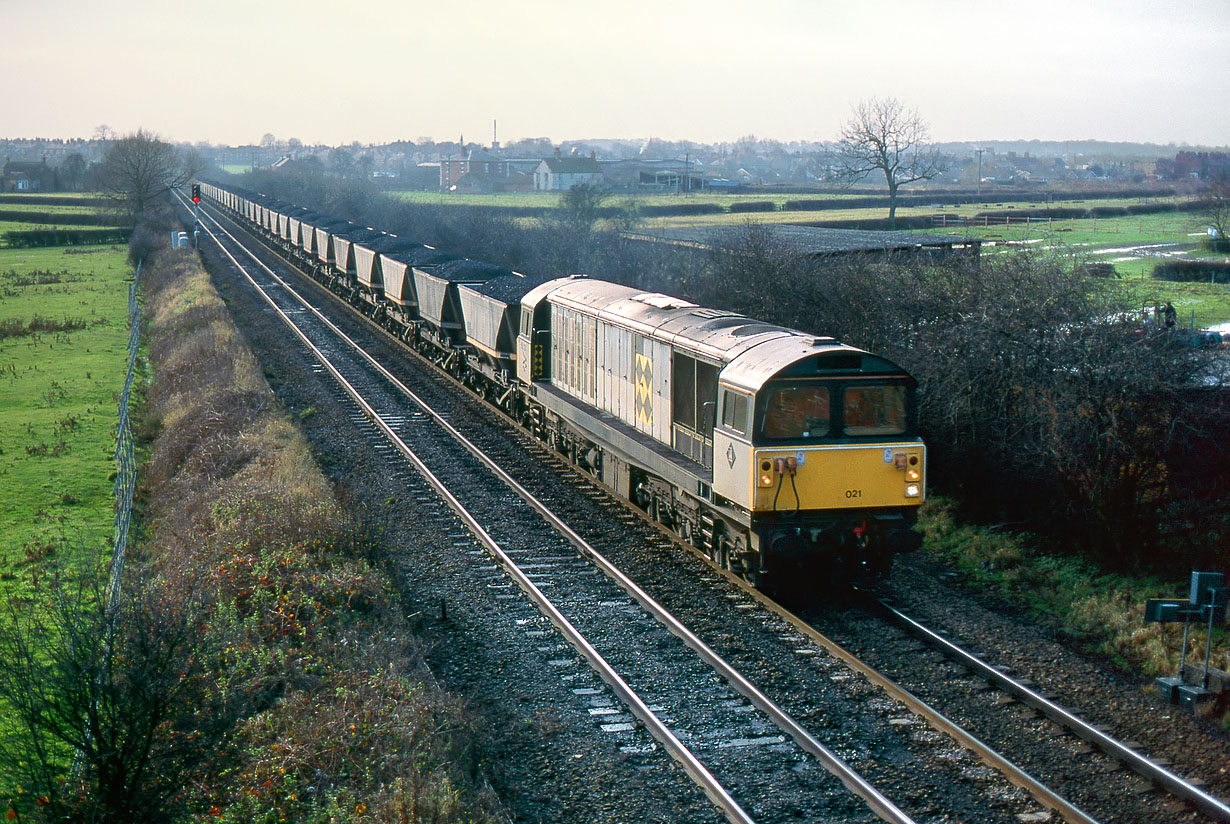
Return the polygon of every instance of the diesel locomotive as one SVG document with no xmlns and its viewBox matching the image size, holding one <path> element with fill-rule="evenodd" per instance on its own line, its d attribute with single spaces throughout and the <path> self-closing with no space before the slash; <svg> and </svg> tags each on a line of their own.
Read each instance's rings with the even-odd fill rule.
<svg viewBox="0 0 1230 824">
<path fill-rule="evenodd" d="M 582 276 L 536 279 L 246 191 L 202 182 L 205 196 L 245 224 L 294 263 L 596 478 L 719 564 L 756 584 L 822 591 L 842 582 L 870 582 L 888 573 L 893 557 L 920 545 L 912 525 L 925 495 L 926 449 L 916 429 L 915 381 L 893 362 L 849 345 L 674 298 Z"/>
</svg>

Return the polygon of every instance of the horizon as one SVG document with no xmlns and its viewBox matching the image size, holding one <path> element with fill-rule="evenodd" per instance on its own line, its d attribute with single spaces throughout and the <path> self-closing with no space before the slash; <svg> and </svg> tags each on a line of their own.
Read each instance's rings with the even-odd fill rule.
<svg viewBox="0 0 1230 824">
<path fill-rule="evenodd" d="M 1199 144 L 1187 142 L 1160 143 L 1140 141 L 1098 139 L 997 138 L 981 140 L 956 140 L 932 141 L 939 146 L 968 145 L 992 148 L 996 144 L 1107 144 L 1115 146 L 1134 146 L 1185 151 L 1230 152 L 1230 144 Z M 547 140 L 555 147 L 571 144 L 621 143 L 629 144 L 660 140 L 665 143 L 688 143 L 701 147 L 725 146 L 738 143 L 740 139 L 712 142 L 706 142 L 688 138 L 630 137 L 593 137 L 553 139 L 544 135 L 500 141 L 499 151 L 522 141 Z M 312 143 L 301 141 L 303 148 L 343 148 L 352 146 L 357 142 L 360 146 L 376 148 L 405 142 L 415 145 L 430 143 L 439 145 L 456 144 L 458 140 L 449 138 L 438 139 L 430 136 L 419 136 L 415 138 L 401 138 L 381 143 L 367 143 L 348 139 L 338 143 Z M 259 148 L 259 140 L 240 144 L 217 143 L 205 140 L 176 140 L 144 128 L 146 134 L 174 145 L 194 147 L 204 145 L 220 149 Z M 61 142 L 81 141 L 89 143 L 105 140 L 94 136 L 11 136 L 0 136 L 0 143 L 31 142 L 38 141 Z M 786 146 L 832 144 L 834 141 L 811 141 L 796 139 L 758 138 L 760 142 L 779 143 Z M 135 129 L 127 133 L 113 133 L 105 141 L 119 139 L 137 133 Z M 464 144 L 490 147 L 492 143 L 467 139 Z M 284 144 L 295 137 L 275 137 L 279 144 Z"/>
</svg>

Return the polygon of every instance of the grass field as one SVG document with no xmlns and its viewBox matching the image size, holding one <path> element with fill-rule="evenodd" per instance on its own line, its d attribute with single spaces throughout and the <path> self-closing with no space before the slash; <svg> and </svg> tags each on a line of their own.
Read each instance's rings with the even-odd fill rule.
<svg viewBox="0 0 1230 824">
<path fill-rule="evenodd" d="M 83 219 L 91 218 L 100 211 L 98 207 L 84 202 L 98 197 L 98 193 L 55 193 L 43 196 L 37 195 L 22 195 L 19 202 L 0 202 L 0 249 L 5 245 L 2 235 L 7 232 L 17 232 L 61 228 L 97 228 L 97 223 L 78 222 L 75 218 L 80 215 Z M 31 212 L 44 213 L 56 222 L 52 223 L 32 221 L 11 217 L 19 214 L 27 218 Z M 84 201 L 82 205 L 70 205 L 48 204 L 47 200 L 54 198 L 70 198 Z"/>
<path fill-rule="evenodd" d="M 113 513 L 112 480 L 117 396 L 123 385 L 128 334 L 127 291 L 131 276 L 124 247 L 73 247 L 30 250 L 0 250 L 0 437 L 0 597 L 19 593 L 38 569 L 40 560 L 69 548 L 80 556 L 61 560 L 93 563 L 109 544 Z"/>
<path fill-rule="evenodd" d="M 1201 247 L 1200 242 L 1205 236 L 1205 221 L 1202 215 L 1190 211 L 1132 217 L 1020 222 L 982 227 L 976 226 L 930 230 L 932 234 L 979 238 L 984 240 L 983 255 L 993 254 L 1025 246 L 1047 252 L 1069 253 L 1076 259 L 1112 264 L 1125 289 L 1131 289 L 1144 306 L 1171 301 L 1178 310 L 1180 325 L 1202 328 L 1230 323 L 1230 286 L 1206 283 L 1184 283 L 1156 280 L 1151 277 L 1154 267 L 1167 260 L 1227 260 L 1224 255 L 1215 254 Z"/>
<path fill-rule="evenodd" d="M 91 200 L 101 197 L 100 192 L 58 192 L 36 193 L 8 194 L 4 195 L 5 200 L 23 203 L 36 204 L 47 200 L 62 199 L 76 199 Z"/>
<path fill-rule="evenodd" d="M 4 213 L 37 211 L 60 215 L 67 214 L 94 214 L 98 210 L 94 207 L 89 205 L 52 205 L 36 202 L 28 202 L 16 203 L 0 202 L 0 220 L 4 219 Z"/>
</svg>

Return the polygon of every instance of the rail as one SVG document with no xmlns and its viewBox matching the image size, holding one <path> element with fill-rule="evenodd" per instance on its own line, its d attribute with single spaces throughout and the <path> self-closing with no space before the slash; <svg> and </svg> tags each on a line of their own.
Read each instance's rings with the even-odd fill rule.
<svg viewBox="0 0 1230 824">
<path fill-rule="evenodd" d="M 883 601 L 876 604 L 898 624 L 987 681 L 1099 749 L 1173 795 L 1186 801 L 1219 821 L 1230 822 L 1230 806 L 1178 776 L 1049 700 L 1045 696 L 967 652 Z"/>
</svg>

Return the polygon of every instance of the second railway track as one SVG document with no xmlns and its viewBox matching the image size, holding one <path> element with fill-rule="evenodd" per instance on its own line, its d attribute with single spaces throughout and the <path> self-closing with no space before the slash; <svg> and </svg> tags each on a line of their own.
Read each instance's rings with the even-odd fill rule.
<svg viewBox="0 0 1230 824">
<path fill-rule="evenodd" d="M 1044 815 L 1035 802 L 943 737 L 937 739 L 921 721 L 824 654 L 789 623 L 758 606 L 747 594 L 694 559 L 683 558 L 669 541 L 629 516 L 618 503 L 574 479 L 561 488 L 560 472 L 542 473 L 543 450 L 492 424 L 496 417 L 438 381 L 400 364 L 394 369 L 409 379 L 499 462 L 508 464 L 535 493 L 558 503 L 578 531 L 661 597 L 717 649 L 757 674 L 757 680 L 784 706 L 918 820 L 1020 821 Z M 631 599 L 581 564 L 572 548 L 534 534 L 512 536 L 526 546 L 545 545 L 544 555 L 523 562 L 528 578 L 555 592 L 585 583 L 568 607 L 602 605 L 587 622 L 601 632 L 621 623 L 625 629 L 606 640 L 614 658 L 624 655 L 626 665 L 651 670 L 645 678 L 655 691 L 649 701 L 723 774 L 757 820 L 856 820 L 867 815 L 867 807 L 830 807 L 849 797 L 790 748 L 789 735 L 773 727 L 711 671 L 684 673 L 696 665 L 682 661 L 677 646 L 666 656 L 674 670 L 641 660 L 643 647 L 670 649 L 679 642 L 658 640 L 647 633 L 661 631 Z M 595 686 L 571 687 L 605 734 L 628 737 L 623 749 L 629 756 L 648 757 L 653 745 L 635 742 L 644 732 Z M 479 472 L 458 458 L 441 458 L 442 476 L 454 472 L 452 484 L 472 488 L 480 509 L 494 506 L 492 522 L 521 534 L 527 520 L 509 515 L 521 508 L 496 486 L 477 491 Z M 499 572 L 475 554 L 475 572 L 510 616 L 526 606 Z M 569 677 L 565 684 L 587 684 L 591 679 L 572 653 L 543 642 L 546 665 Z M 407 413 L 404 399 L 390 398 L 386 426 L 424 436 L 423 414 Z M 397 347 L 349 320 L 345 323 L 370 346 L 394 353 Z M 408 473 L 401 475 L 409 494 L 428 500 L 427 488 Z M 527 613 L 513 619 L 528 632 L 543 633 L 538 615 Z M 689 729 L 685 711 L 698 710 L 710 720 Z M 457 531 L 456 550 L 464 555 L 477 548 Z M 686 699 L 667 697 L 667 686 L 686 691 Z M 755 716 L 756 724 L 735 725 Z M 300 306 L 289 311 L 308 315 Z"/>
</svg>

